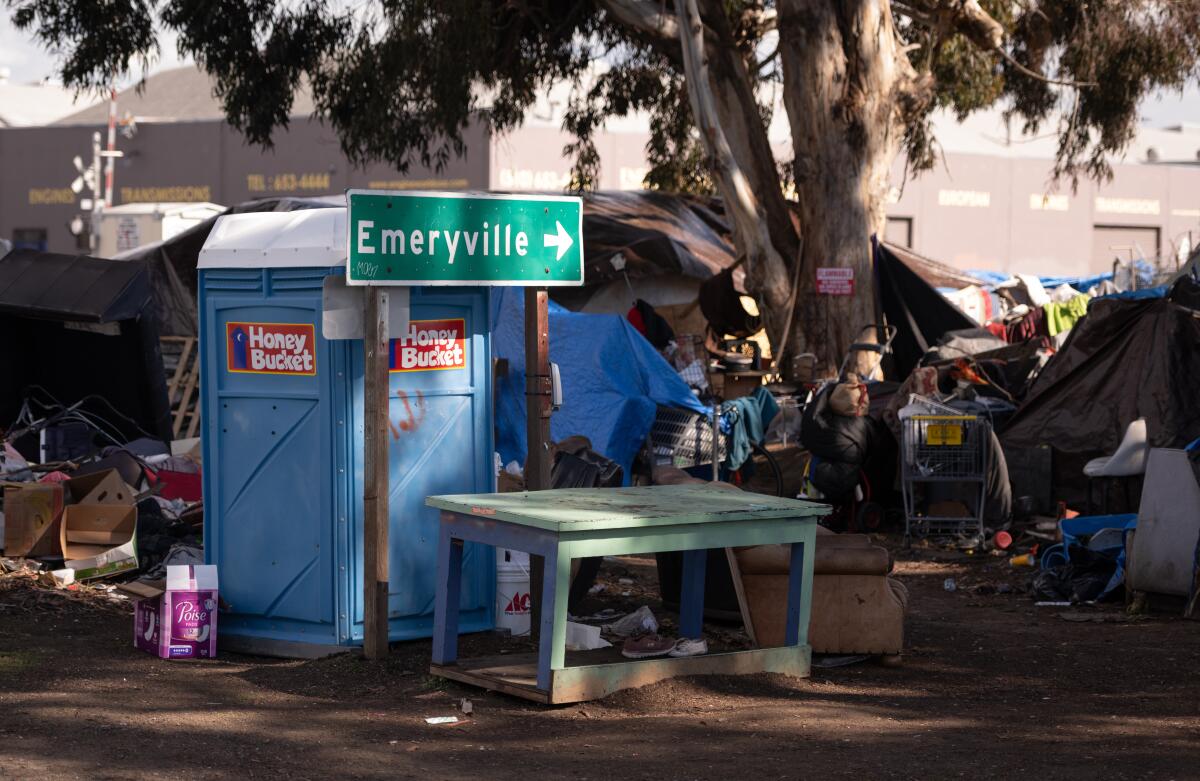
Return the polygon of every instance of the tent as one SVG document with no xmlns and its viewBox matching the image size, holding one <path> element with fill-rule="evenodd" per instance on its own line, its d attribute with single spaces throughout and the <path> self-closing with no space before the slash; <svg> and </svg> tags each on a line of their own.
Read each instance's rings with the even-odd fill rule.
<svg viewBox="0 0 1200 781">
<path fill-rule="evenodd" d="M 586 435 L 595 451 L 621 464 L 628 481 L 632 461 L 648 435 L 659 404 L 707 414 L 707 408 L 699 402 L 676 372 L 626 320 L 620 316 L 574 313 L 550 301 L 549 310 L 550 359 L 560 366 L 564 404 L 551 418 L 551 436 L 556 442 L 573 435 Z M 504 461 L 524 462 L 527 451 L 524 360 L 524 302 L 520 289 L 500 288 L 492 298 L 493 357 L 507 361 L 507 371 L 497 379 L 495 393 L 497 441 L 496 446 Z"/>
<path fill-rule="evenodd" d="M 876 242 L 874 261 L 879 305 L 889 324 L 896 326 L 898 333 L 893 345 L 888 374 L 890 379 L 905 380 L 924 355 L 946 332 L 974 328 L 978 325 L 940 293 L 936 288 L 956 285 L 960 287 L 971 284 L 974 280 L 951 268 L 891 244 Z"/>
<path fill-rule="evenodd" d="M 0 360 L 0 425 L 7 426 L 17 418 L 29 387 L 39 386 L 38 399 L 70 405 L 91 396 L 83 409 L 105 420 L 123 434 L 125 442 L 147 434 L 170 443 L 172 437 L 170 416 L 156 320 L 153 316 L 150 275 L 145 263 L 117 261 L 20 249 L 0 258 L 0 333 L 5 338 Z"/>
<path fill-rule="evenodd" d="M 1057 483 L 1083 483 L 1077 471 L 1088 458 L 1113 453 L 1130 421 L 1144 416 L 1151 447 L 1181 447 L 1200 435 L 1200 320 L 1196 314 L 1200 299 L 1200 284 L 1183 277 L 1164 298 L 1128 299 L 1106 298 L 1093 301 L 1086 316 L 1076 324 L 1062 348 L 1042 370 L 1021 407 L 1012 418 L 1002 437 L 1005 448 L 1030 448 L 1046 444 L 1054 450 Z"/>
</svg>

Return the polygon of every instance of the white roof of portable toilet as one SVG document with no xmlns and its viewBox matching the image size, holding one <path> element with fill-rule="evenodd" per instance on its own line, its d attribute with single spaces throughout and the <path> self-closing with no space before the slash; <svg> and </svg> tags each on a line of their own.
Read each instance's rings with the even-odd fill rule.
<svg viewBox="0 0 1200 781">
<path fill-rule="evenodd" d="M 334 207 L 281 212 L 253 212 L 226 215 L 219 217 L 199 254 L 198 268 L 245 268 L 328 267 L 344 265 L 347 257 L 346 207 Z"/>
</svg>

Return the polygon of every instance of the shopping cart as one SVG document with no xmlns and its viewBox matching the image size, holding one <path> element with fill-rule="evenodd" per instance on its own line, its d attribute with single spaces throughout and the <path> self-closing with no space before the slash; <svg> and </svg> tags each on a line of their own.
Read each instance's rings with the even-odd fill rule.
<svg viewBox="0 0 1200 781">
<path fill-rule="evenodd" d="M 990 449 L 990 426 L 985 417 L 966 414 L 947 406 L 914 395 L 909 405 L 918 407 L 919 411 L 901 419 L 902 433 L 901 450 L 902 486 L 905 509 L 905 537 L 965 537 L 982 534 Z"/>
</svg>

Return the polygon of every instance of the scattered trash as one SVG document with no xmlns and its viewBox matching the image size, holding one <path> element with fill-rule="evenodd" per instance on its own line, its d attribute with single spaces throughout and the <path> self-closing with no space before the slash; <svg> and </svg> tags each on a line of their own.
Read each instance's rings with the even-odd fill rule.
<svg viewBox="0 0 1200 781">
<path fill-rule="evenodd" d="M 149 582 L 140 580 L 121 585 L 119 589 L 135 599 L 134 632 L 134 646 L 165 659 L 215 658 L 217 646 L 218 577 L 216 565 L 171 565 L 166 567 L 165 581 Z"/>
<path fill-rule="evenodd" d="M 446 725 L 459 723 L 458 717 L 454 716 L 442 716 L 440 717 L 429 717 L 425 718 L 425 722 L 430 725 Z"/>
<path fill-rule="evenodd" d="M 592 586 L 588 591 L 588 595 L 594 595 L 599 594 L 605 591 L 605 585 L 601 583 Z"/>
<path fill-rule="evenodd" d="M 611 647 L 611 643 L 601 638 L 601 628 L 571 621 L 567 621 L 566 646 L 567 650 L 578 651 Z"/>
<path fill-rule="evenodd" d="M 946 592 L 955 592 L 957 589 L 957 584 L 955 578 L 946 578 L 943 583 L 943 587 Z"/>
<path fill-rule="evenodd" d="M 602 627 L 602 632 L 620 637 L 627 637 L 642 633 L 653 633 L 659 629 L 659 623 L 648 606 L 643 605 L 633 612 L 613 622 L 606 624 Z"/>
<path fill-rule="evenodd" d="M 1036 558 L 1032 553 L 1027 553 L 1011 557 L 1009 560 L 1010 565 L 1014 567 L 1035 567 L 1038 563 Z"/>
<path fill-rule="evenodd" d="M 45 585 L 57 588 L 65 588 L 75 583 L 75 570 L 71 569 L 62 569 L 40 573 L 39 581 Z"/>
<path fill-rule="evenodd" d="M 618 579 L 618 583 L 621 585 L 633 585 L 635 581 L 632 578 L 623 577 Z"/>
<path fill-rule="evenodd" d="M 471 715 L 473 712 L 473 704 L 471 700 L 466 698 L 461 699 L 459 707 L 461 712 L 466 715 Z"/>
</svg>

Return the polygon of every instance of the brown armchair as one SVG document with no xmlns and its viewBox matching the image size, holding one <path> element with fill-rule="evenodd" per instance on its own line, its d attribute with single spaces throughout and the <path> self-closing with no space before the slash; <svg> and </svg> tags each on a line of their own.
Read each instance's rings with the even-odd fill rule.
<svg viewBox="0 0 1200 781">
<path fill-rule="evenodd" d="M 813 603 L 808 640 L 814 653 L 841 654 L 864 654 L 894 657 L 902 653 L 904 615 L 907 603 L 907 591 L 904 585 L 888 576 L 892 568 L 891 557 L 886 549 L 873 544 L 866 535 L 833 533 L 820 528 L 817 538 L 814 564 Z M 785 546 L 768 545 L 734 549 L 757 645 L 762 647 L 781 646 L 784 641 L 786 595 L 788 586 L 789 554 Z"/>
</svg>

